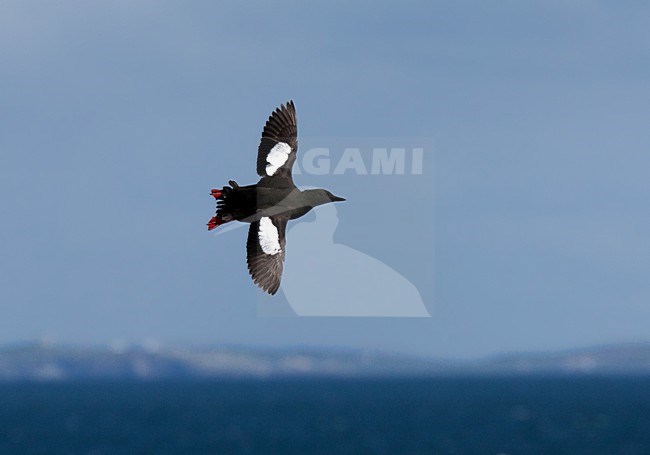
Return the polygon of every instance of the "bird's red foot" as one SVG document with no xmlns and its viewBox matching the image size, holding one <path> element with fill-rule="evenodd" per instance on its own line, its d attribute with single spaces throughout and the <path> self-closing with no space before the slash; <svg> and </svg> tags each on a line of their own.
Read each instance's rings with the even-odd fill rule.
<svg viewBox="0 0 650 455">
<path fill-rule="evenodd" d="M 219 217 L 217 216 L 213 216 L 207 224 L 208 228 L 208 232 L 214 229 L 220 225 L 221 224 L 223 224 L 223 220 Z"/>
<path fill-rule="evenodd" d="M 233 220 L 233 219 L 230 215 L 226 215 L 226 219 L 219 215 L 215 215 L 217 216 L 212 217 L 208 223 L 207 222 L 208 230 L 212 230 L 221 225 L 229 222 Z"/>
<path fill-rule="evenodd" d="M 217 189 L 213 189 L 211 190 L 211 194 L 215 199 L 219 199 L 222 195 L 222 191 Z"/>
</svg>

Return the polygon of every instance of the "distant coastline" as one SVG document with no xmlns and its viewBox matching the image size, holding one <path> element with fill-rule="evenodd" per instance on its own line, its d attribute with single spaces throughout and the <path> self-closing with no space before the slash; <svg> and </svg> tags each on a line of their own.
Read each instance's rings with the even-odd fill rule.
<svg viewBox="0 0 650 455">
<path fill-rule="evenodd" d="M 151 380 L 162 379 L 249 377 L 258 378 L 314 376 L 343 377 L 455 376 L 464 375 L 650 375 L 650 343 L 621 344 L 552 352 L 512 353 L 471 360 L 428 359 L 384 353 L 311 348 L 277 349 L 246 347 L 148 347 L 136 346 L 119 348 L 70 346 L 33 342 L 0 347 L 0 381 L 57 381 L 95 379 Z"/>
</svg>

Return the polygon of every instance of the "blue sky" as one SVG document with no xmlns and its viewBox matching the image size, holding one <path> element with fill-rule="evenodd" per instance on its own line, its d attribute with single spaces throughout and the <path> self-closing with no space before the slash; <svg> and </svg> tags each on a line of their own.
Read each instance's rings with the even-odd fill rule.
<svg viewBox="0 0 650 455">
<path fill-rule="evenodd" d="M 504 351 L 554 349 L 621 341 L 647 341 L 650 322 L 650 216 L 648 211 L 650 154 L 650 35 L 645 22 L 650 10 L 644 2 L 421 2 L 399 3 L 354 2 L 220 4 L 216 2 L 9 2 L 0 3 L 0 190 L 3 194 L 0 252 L 0 343 L 43 337 L 74 343 L 157 340 L 163 343 L 240 343 L 270 346 L 311 345 L 377 349 L 426 355 L 470 357 Z M 266 300 L 251 283 L 245 268 L 243 229 L 216 237 L 203 230 L 215 207 L 207 192 L 232 178 L 243 184 L 255 182 L 255 150 L 263 122 L 274 106 L 288 99 L 296 100 L 301 137 L 434 138 L 436 163 L 430 174 L 434 201 L 424 207 L 399 191 L 404 180 L 300 175 L 299 184 L 323 186 L 349 199 L 340 207 L 336 241 L 377 256 L 418 284 L 426 282 L 425 295 L 432 319 L 258 317 L 258 305 L 280 305 L 277 300 Z M 418 255 L 415 240 L 431 239 L 431 255 Z"/>
</svg>

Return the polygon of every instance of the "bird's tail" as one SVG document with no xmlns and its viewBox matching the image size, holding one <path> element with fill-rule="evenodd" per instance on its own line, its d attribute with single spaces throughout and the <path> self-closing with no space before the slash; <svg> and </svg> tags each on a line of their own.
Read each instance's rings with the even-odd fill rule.
<svg viewBox="0 0 650 455">
<path fill-rule="evenodd" d="M 234 217 L 228 208 L 227 202 L 226 200 L 233 190 L 235 190 L 240 187 L 235 181 L 231 180 L 229 182 L 229 186 L 224 186 L 221 190 L 217 189 L 212 189 L 211 194 L 217 202 L 217 207 L 216 216 L 212 217 L 210 221 L 207 224 L 209 232 L 219 226 L 228 222 L 232 221 Z"/>
</svg>

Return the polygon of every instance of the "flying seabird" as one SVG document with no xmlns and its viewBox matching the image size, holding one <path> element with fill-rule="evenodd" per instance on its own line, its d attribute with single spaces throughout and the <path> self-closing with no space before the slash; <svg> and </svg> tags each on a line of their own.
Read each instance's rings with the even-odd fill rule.
<svg viewBox="0 0 650 455">
<path fill-rule="evenodd" d="M 212 189 L 211 194 L 217 201 L 216 215 L 207 223 L 208 231 L 233 220 L 250 223 L 246 246 L 248 270 L 254 282 L 263 290 L 274 296 L 280 285 L 285 255 L 285 230 L 288 221 L 301 217 L 317 206 L 327 203 L 346 200 L 324 189 L 300 190 L 295 186 L 292 176 L 292 167 L 295 161 L 298 147 L 296 111 L 292 100 L 276 109 L 266 122 L 258 149 L 257 164 L 257 174 L 261 177 L 256 185 L 240 186 L 232 180 L 220 190 Z"/>
</svg>

